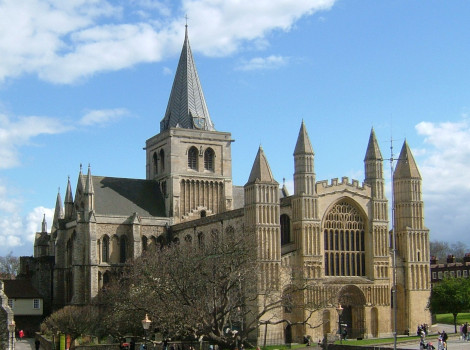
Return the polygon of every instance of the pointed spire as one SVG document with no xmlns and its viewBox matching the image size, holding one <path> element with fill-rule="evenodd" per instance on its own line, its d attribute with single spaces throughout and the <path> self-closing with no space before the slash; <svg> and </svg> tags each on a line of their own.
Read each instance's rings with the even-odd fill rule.
<svg viewBox="0 0 470 350">
<path fill-rule="evenodd" d="M 45 213 L 43 216 L 42 227 L 41 233 L 42 232 L 47 232 L 47 223 L 45 217 Z"/>
<path fill-rule="evenodd" d="M 160 124 L 160 130 L 161 132 L 170 128 L 178 126 L 182 128 L 192 129 L 215 130 L 207 108 L 202 88 L 198 75 L 189 42 L 187 25 L 186 24 L 185 34 L 185 38 L 167 107 L 165 115 Z"/>
<path fill-rule="evenodd" d="M 304 154 L 314 154 L 313 148 L 310 141 L 304 121 L 302 120 L 301 126 L 298 137 L 294 152 L 294 157 L 295 155 Z"/>
<path fill-rule="evenodd" d="M 69 175 L 66 191 L 65 199 L 64 203 L 66 204 L 69 203 L 73 203 L 73 199 L 71 187 L 70 177 Z"/>
<path fill-rule="evenodd" d="M 261 146 L 260 146 L 253 165 L 249 178 L 247 183 L 262 182 L 275 182 L 269 165 L 267 159 Z"/>
<path fill-rule="evenodd" d="M 94 189 L 92 180 L 91 169 L 90 165 L 88 165 L 88 170 L 86 182 L 85 194 L 94 194 Z"/>
<path fill-rule="evenodd" d="M 371 160 L 383 160 L 381 153 L 376 137 L 374 129 L 372 127 L 368 144 L 364 161 Z"/>
<path fill-rule="evenodd" d="M 405 139 L 400 153 L 396 167 L 394 173 L 394 178 L 416 178 L 421 179 L 421 176 L 419 172 L 418 168 L 411 151 Z"/>
<path fill-rule="evenodd" d="M 64 216 L 64 210 L 62 205 L 62 201 L 60 193 L 60 189 L 59 189 L 56 200 L 55 210 L 53 219 L 54 223 L 59 219 L 62 219 Z"/>
</svg>

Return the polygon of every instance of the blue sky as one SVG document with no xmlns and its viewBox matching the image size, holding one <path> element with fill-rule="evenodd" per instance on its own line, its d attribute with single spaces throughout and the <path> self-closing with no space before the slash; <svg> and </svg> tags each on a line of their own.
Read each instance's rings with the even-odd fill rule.
<svg viewBox="0 0 470 350">
<path fill-rule="evenodd" d="M 406 137 L 422 174 L 426 221 L 432 240 L 465 241 L 470 223 L 468 200 L 470 193 L 470 32 L 468 22 L 470 2 L 466 1 L 284 0 L 118 0 L 1 0 L 0 5 L 0 223 L 0 254 L 31 255 L 34 234 L 39 228 L 44 213 L 50 226 L 58 188 L 64 198 L 68 175 L 75 187 L 80 164 L 86 168 L 90 164 L 93 175 L 135 178 L 145 178 L 145 140 L 156 134 L 165 111 L 184 36 L 185 15 L 188 14 L 189 37 L 211 117 L 218 131 L 230 131 L 236 142 L 232 144 L 233 180 L 238 186 L 246 183 L 258 146 L 262 145 L 277 181 L 292 187 L 293 151 L 302 119 L 306 124 L 314 150 L 317 180 L 348 177 L 363 181 L 363 160 L 371 127 L 375 129 L 383 156 L 389 159 L 391 136 L 396 157 Z M 391 176 L 386 162 L 386 179 Z"/>
</svg>

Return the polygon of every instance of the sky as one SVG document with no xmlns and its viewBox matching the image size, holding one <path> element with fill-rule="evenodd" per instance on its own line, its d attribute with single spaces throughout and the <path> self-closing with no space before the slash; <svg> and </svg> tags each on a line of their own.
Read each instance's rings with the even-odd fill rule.
<svg viewBox="0 0 470 350">
<path fill-rule="evenodd" d="M 430 230 L 431 240 L 454 242 L 467 240 L 470 221 L 468 198 L 470 194 L 470 59 L 469 1 L 347 0 L 0 0 L 0 255 L 32 255 L 35 232 L 40 231 L 43 214 L 50 226 L 58 191 L 64 199 L 68 175 L 74 192 L 81 163 L 85 172 L 89 164 L 93 175 L 145 179 L 145 141 L 159 132 L 159 123 L 164 115 L 183 42 L 186 20 L 188 24 L 189 39 L 210 114 L 217 130 L 232 132 L 232 164 L 234 185 L 245 185 L 258 149 L 262 146 L 277 181 L 293 188 L 293 152 L 302 120 L 306 125 L 315 154 L 315 170 L 318 181 L 344 177 L 364 180 L 364 158 L 370 132 L 374 128 L 384 158 L 397 157 L 406 138 L 421 172 L 426 225 Z M 384 166 L 388 195 L 390 200 L 390 162 L 386 160 Z"/>
</svg>

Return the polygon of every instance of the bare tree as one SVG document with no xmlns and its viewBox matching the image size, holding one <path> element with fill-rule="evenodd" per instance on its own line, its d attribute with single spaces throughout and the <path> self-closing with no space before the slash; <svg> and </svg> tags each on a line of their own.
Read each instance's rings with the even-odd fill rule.
<svg viewBox="0 0 470 350">
<path fill-rule="evenodd" d="M 260 272 L 255 243 L 251 234 L 244 232 L 219 232 L 214 230 L 206 238 L 200 237 L 198 242 L 185 241 L 146 252 L 132 264 L 120 279 L 117 286 L 106 289 L 102 299 L 108 301 L 105 307 L 113 312 L 104 312 L 111 317 L 108 324 L 122 325 L 125 333 L 124 318 L 119 316 L 128 315 L 127 320 L 132 319 L 135 325 L 147 312 L 153 321 L 152 329 L 161 332 L 165 336 L 194 339 L 203 336 L 224 346 L 232 346 L 235 341 L 246 342 L 250 333 L 262 325 L 284 323 L 314 325 L 310 318 L 318 306 L 304 303 L 303 292 L 310 287 L 299 277 L 296 282 L 291 276 L 288 281 L 277 281 L 260 288 Z M 294 322 L 283 318 L 282 307 L 302 308 L 307 316 Z M 237 339 L 226 330 L 237 328 Z M 281 292 L 278 287 L 282 285 L 290 285 L 286 291 Z"/>
<path fill-rule="evenodd" d="M 5 256 L 0 256 L 0 275 L 4 276 L 6 278 L 13 278 L 18 274 L 19 268 L 19 258 L 12 255 L 12 251 Z"/>
<path fill-rule="evenodd" d="M 41 325 L 41 332 L 48 334 L 54 334 L 58 332 L 64 333 L 70 335 L 71 339 L 71 346 L 74 347 L 74 340 L 81 335 L 94 335 L 99 324 L 99 314 L 95 306 L 90 305 L 86 306 L 67 306 L 55 312 L 45 319 Z"/>
</svg>

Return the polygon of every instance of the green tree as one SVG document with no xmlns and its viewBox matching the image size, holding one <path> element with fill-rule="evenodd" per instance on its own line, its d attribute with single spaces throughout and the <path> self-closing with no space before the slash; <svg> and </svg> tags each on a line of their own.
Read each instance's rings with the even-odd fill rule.
<svg viewBox="0 0 470 350">
<path fill-rule="evenodd" d="M 431 295 L 430 303 L 432 312 L 435 314 L 440 313 L 452 313 L 454 320 L 454 328 L 457 333 L 457 314 L 466 311 L 470 308 L 470 279 L 450 277 L 451 278 L 446 278 L 440 282 L 433 285 Z"/>
</svg>

